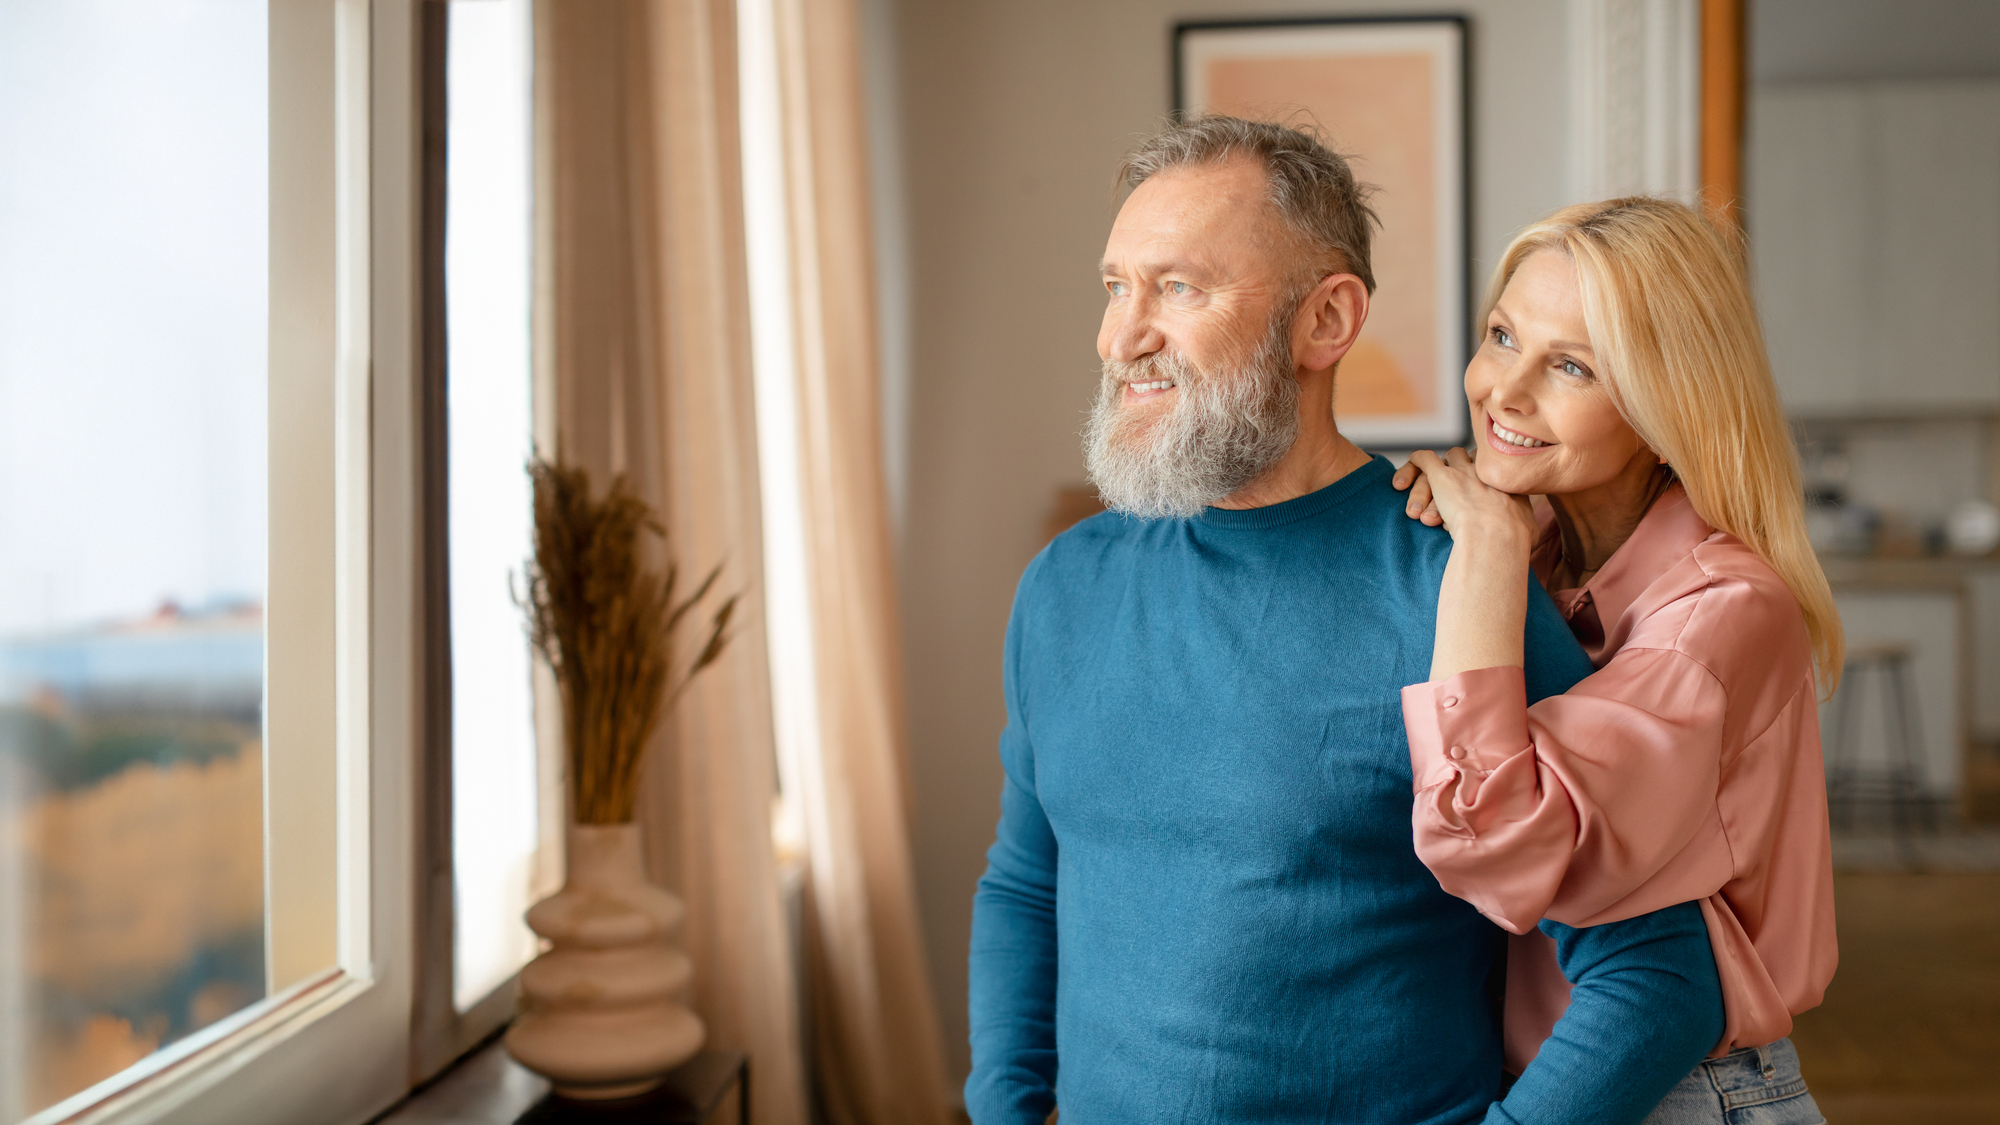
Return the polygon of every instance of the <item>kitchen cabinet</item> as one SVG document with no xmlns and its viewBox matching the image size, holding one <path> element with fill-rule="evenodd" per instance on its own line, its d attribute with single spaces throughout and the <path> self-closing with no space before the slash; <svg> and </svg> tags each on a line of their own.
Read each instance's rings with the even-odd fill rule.
<svg viewBox="0 0 2000 1125">
<path fill-rule="evenodd" d="M 1867 165 L 1863 92 L 1857 85 L 1789 87 L 1754 97 L 1747 205 L 1751 227 L 1753 275 L 1775 376 L 1789 412 L 1814 413 L 1859 401 L 1865 342 L 1862 311 L 1868 304 L 1863 263 L 1868 251 L 1857 240 L 1875 212 L 1868 186 L 1856 172 Z"/>
<path fill-rule="evenodd" d="M 1752 96 L 1746 210 L 1754 280 L 1776 378 L 1789 412 L 1806 416 L 2000 410 L 2000 81 L 1983 79 L 1822 83 L 1761 87 Z"/>
</svg>

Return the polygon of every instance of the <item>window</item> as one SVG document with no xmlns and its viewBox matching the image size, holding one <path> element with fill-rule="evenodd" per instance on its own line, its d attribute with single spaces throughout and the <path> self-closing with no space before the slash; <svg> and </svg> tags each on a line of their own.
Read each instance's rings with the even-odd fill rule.
<svg viewBox="0 0 2000 1125">
<path fill-rule="evenodd" d="M 531 17 L 527 0 L 453 0 L 448 15 L 444 280 L 447 348 L 446 415 L 454 899 L 452 1005 L 463 1014 L 506 984 L 538 948 L 522 917 L 536 896 L 554 889 L 540 851 L 546 828 L 539 802 L 530 651 L 512 589 L 531 550 L 529 463 L 533 448 L 530 329 Z"/>
<path fill-rule="evenodd" d="M 267 995 L 262 802 L 266 505 L 267 23 L 259 6 L 209 0 L 172 6 L 37 3 L 0 5 L 0 150 L 10 153 L 0 186 L 0 554 L 0 811 L 14 830 L 0 836 L 0 1007 L 10 1027 L 0 1039 L 0 1119 L 12 1122 L 60 1102 Z"/>
<path fill-rule="evenodd" d="M 560 852 L 560 777 L 536 751 L 533 669 L 508 585 L 529 552 L 526 472 L 537 388 L 530 378 L 529 1 L 257 0 L 0 0 L 0 426 L 0 1122 L 365 1121 L 506 1016 L 514 973 L 536 948 L 519 915 L 553 880 Z M 447 110 L 449 177 L 425 164 L 424 112 Z M 429 938 L 430 885 L 415 881 L 450 860 L 444 942 Z M 423 363 L 427 341 L 451 341 L 450 378 Z M 423 776 L 418 747 L 440 759 L 460 766 Z M 433 715 L 451 717 L 444 740 L 422 733 Z M 449 193 L 427 214 L 425 188 Z"/>
<path fill-rule="evenodd" d="M 358 0 L 184 0 L 170 5 L 88 0 L 0 0 L 0 415 L 0 853 L 0 1121 L 361 1120 L 404 1091 L 410 1066 L 411 728 L 415 691 L 415 303 L 408 251 L 415 234 L 414 6 Z"/>
</svg>

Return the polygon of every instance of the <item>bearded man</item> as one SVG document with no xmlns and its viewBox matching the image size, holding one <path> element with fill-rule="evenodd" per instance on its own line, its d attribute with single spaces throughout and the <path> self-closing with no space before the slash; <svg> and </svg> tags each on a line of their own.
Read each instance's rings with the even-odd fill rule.
<svg viewBox="0 0 2000 1125">
<path fill-rule="evenodd" d="M 1694 904 L 1588 930 L 1554 928 L 1573 999 L 1552 1037 L 1504 1099 L 1496 980 L 1503 933 L 1440 888 L 1412 850 L 1412 779 L 1398 689 L 1426 679 L 1449 536 L 1407 518 L 1388 463 L 1343 439 L 1333 421 L 1335 370 L 1367 318 L 1371 213 L 1345 162 L 1304 132 L 1212 116 L 1170 126 L 1130 155 L 1121 175 L 1130 190 L 1104 250 L 1103 388 L 1086 433 L 1088 470 L 1111 510 L 1064 533 L 1030 564 L 1020 583 L 1005 646 L 1002 817 L 973 908 L 969 1112 L 977 1125 L 1040 1125 L 1057 1106 L 1064 1125 L 1156 1125 L 1163 1122 L 1636 1123 L 1717 1041 L 1723 1026 L 1720 992 L 1703 922 Z M 1593 669 L 1538 589 L 1524 638 L 1530 700 L 1565 690 Z"/>
</svg>

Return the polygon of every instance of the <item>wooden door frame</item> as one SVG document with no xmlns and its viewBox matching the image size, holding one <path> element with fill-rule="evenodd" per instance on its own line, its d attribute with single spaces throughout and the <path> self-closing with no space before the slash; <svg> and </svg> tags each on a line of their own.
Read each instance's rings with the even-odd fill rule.
<svg viewBox="0 0 2000 1125">
<path fill-rule="evenodd" d="M 1711 213 L 1741 225 L 1742 176 L 1747 77 L 1746 20 L 1747 0 L 1701 0 L 1701 144 L 1700 181 L 1702 198 Z"/>
</svg>

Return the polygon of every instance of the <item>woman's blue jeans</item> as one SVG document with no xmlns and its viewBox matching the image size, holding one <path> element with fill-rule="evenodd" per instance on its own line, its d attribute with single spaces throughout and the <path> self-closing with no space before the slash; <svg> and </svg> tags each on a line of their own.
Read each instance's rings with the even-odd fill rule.
<svg viewBox="0 0 2000 1125">
<path fill-rule="evenodd" d="M 1797 1052 L 1788 1037 L 1761 1047 L 1737 1049 L 1722 1058 L 1703 1061 L 1669 1093 L 1646 1119 L 1644 1125 L 1824 1125 L 1824 1120 L 1802 1078 Z"/>
</svg>

